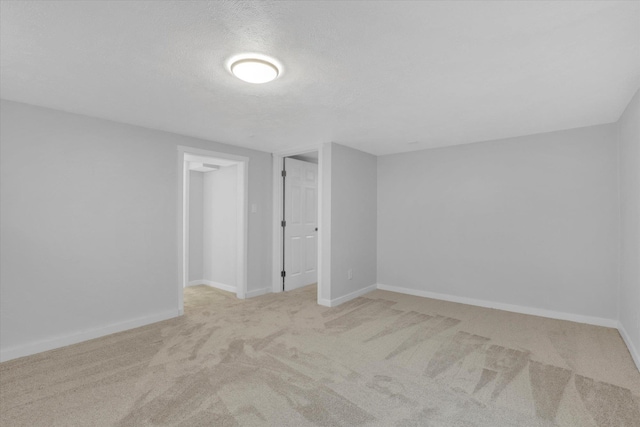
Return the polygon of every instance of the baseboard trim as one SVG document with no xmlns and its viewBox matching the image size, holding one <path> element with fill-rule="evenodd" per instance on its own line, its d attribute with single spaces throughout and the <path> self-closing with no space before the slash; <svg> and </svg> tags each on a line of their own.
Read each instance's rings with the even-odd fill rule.
<svg viewBox="0 0 640 427">
<path fill-rule="evenodd" d="M 249 291 L 245 294 L 246 298 L 251 298 L 267 294 L 267 293 L 271 293 L 272 289 L 270 287 L 266 287 L 268 288 L 265 288 Z"/>
<path fill-rule="evenodd" d="M 35 342 L 11 348 L 5 349 L 0 351 L 0 362 L 3 362 L 18 358 L 35 354 L 63 347 L 127 330 L 132 329 L 176 317 L 180 316 L 178 308 L 156 314 L 133 319 L 126 321 L 113 324 L 107 326 L 80 331 L 75 333 Z"/>
<path fill-rule="evenodd" d="M 228 285 L 223 283 L 206 280 L 195 280 L 188 282 L 187 286 L 191 286 L 204 285 L 213 287 L 221 290 L 230 292 L 236 294 L 238 289 L 234 286 Z M 271 288 L 264 288 L 260 289 L 249 291 L 243 294 L 241 293 L 237 295 L 239 299 L 251 298 L 263 295 L 272 292 Z"/>
<path fill-rule="evenodd" d="M 575 314 L 523 306 L 494 302 L 445 294 L 387 285 L 382 284 L 378 284 L 378 289 L 388 291 L 412 295 L 434 299 L 483 307 L 524 314 L 588 324 L 599 326 L 614 328 L 618 329 L 618 321 L 614 319 L 609 319 Z"/>
<path fill-rule="evenodd" d="M 189 281 L 186 286 L 187 287 L 202 285 L 206 285 L 205 284 L 203 280 L 192 280 L 194 281 Z"/>
<path fill-rule="evenodd" d="M 204 285 L 216 288 L 225 291 L 230 292 L 236 294 L 236 286 L 226 284 L 202 279 L 204 280 L 196 280 L 188 282 L 188 286 Z"/>
<path fill-rule="evenodd" d="M 374 284 L 359 290 L 355 291 L 343 296 L 333 299 L 329 300 L 325 299 L 318 299 L 318 304 L 323 306 L 330 307 L 334 307 L 351 300 L 361 296 L 377 289 L 378 285 Z"/>
<path fill-rule="evenodd" d="M 319 298 L 317 302 L 319 305 L 327 307 L 332 307 L 331 305 L 331 301 L 327 299 Z"/>
<path fill-rule="evenodd" d="M 640 352 L 635 347 L 631 339 L 626 330 L 621 322 L 618 322 L 618 326 L 617 328 L 627 347 L 639 372 L 640 370 Z"/>
</svg>

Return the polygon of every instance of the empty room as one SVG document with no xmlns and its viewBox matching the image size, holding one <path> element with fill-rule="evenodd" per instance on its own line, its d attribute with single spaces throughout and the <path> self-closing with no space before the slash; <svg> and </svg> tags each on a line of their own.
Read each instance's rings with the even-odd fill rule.
<svg viewBox="0 0 640 427">
<path fill-rule="evenodd" d="M 0 0 L 0 426 L 479 426 L 640 427 L 640 1 L 30 1 Z"/>
</svg>

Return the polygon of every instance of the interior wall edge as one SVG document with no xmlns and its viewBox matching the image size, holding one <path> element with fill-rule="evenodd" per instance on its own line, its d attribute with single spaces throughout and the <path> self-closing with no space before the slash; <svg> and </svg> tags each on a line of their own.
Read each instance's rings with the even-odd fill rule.
<svg viewBox="0 0 640 427">
<path fill-rule="evenodd" d="M 265 287 L 263 288 L 257 289 L 250 291 L 247 292 L 245 296 L 247 298 L 251 298 L 256 297 L 270 293 L 272 293 L 272 289 L 269 287 Z"/>
<path fill-rule="evenodd" d="M 186 286 L 188 287 L 201 285 L 205 285 L 205 280 L 203 279 L 196 279 L 188 282 Z"/>
<path fill-rule="evenodd" d="M 637 90 L 629 102 L 616 125 L 617 134 L 618 164 L 618 200 L 620 208 L 619 241 L 618 319 L 619 323 L 618 329 L 629 350 L 636 365 L 640 370 L 640 302 L 640 224 L 640 156 L 640 90 Z"/>
<path fill-rule="evenodd" d="M 50 339 L 40 340 L 6 349 L 0 350 L 0 362 L 3 362 L 59 348 L 102 337 L 116 333 L 148 325 L 154 323 L 173 318 L 178 317 L 183 314 L 178 309 L 175 309 L 112 324 L 97 328 L 90 329 L 56 337 Z"/>
<path fill-rule="evenodd" d="M 188 286 L 192 286 L 203 285 L 219 289 L 224 291 L 231 292 L 235 294 L 237 290 L 237 287 L 232 285 L 227 284 L 209 280 L 201 279 L 203 280 L 196 280 L 188 282 Z"/>
<path fill-rule="evenodd" d="M 378 284 L 378 289 L 388 291 L 445 301 L 458 303 L 487 308 L 495 309 L 517 313 L 537 316 L 560 320 L 563 320 L 617 329 L 619 323 L 617 319 L 611 319 L 550 310 L 538 308 L 497 302 L 457 296 L 456 295 L 444 294 L 384 284 Z"/>
<path fill-rule="evenodd" d="M 323 306 L 330 307 L 335 307 L 339 305 L 378 289 L 378 284 L 374 284 L 366 287 L 334 299 L 322 299 L 318 301 L 318 304 Z"/>
<path fill-rule="evenodd" d="M 624 327 L 622 323 L 618 321 L 617 328 L 630 353 L 633 360 L 635 364 L 640 372 L 640 351 L 635 347 L 631 338 Z"/>
</svg>

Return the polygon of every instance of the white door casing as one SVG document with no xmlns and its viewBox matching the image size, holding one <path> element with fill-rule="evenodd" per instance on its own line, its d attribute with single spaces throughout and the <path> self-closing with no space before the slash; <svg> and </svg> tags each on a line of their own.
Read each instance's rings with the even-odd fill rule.
<svg viewBox="0 0 640 427">
<path fill-rule="evenodd" d="M 318 219 L 318 165 L 290 158 L 286 158 L 283 163 L 286 173 L 284 193 L 285 213 L 284 243 L 285 269 L 286 275 L 284 281 L 286 291 L 291 290 L 317 282 L 317 260 L 318 234 L 317 229 Z"/>
<path fill-rule="evenodd" d="M 237 280 L 236 293 L 238 298 L 243 299 L 247 297 L 248 239 L 248 170 L 249 158 L 247 157 L 183 146 L 178 146 L 178 189 L 177 234 L 178 248 L 177 252 L 178 258 L 178 311 L 181 316 L 184 312 L 184 306 L 183 296 L 184 288 L 188 283 L 188 259 L 189 235 L 188 212 L 188 200 L 189 180 L 188 161 L 193 160 L 199 161 L 196 157 L 213 158 L 237 164 L 237 209 L 238 221 L 236 255 L 236 276 Z"/>
</svg>

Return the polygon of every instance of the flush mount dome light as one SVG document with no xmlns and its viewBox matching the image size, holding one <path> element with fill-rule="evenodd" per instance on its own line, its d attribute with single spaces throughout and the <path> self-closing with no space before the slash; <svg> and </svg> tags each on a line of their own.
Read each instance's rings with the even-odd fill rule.
<svg viewBox="0 0 640 427">
<path fill-rule="evenodd" d="M 271 62 L 264 59 L 256 58 L 242 58 L 233 62 L 230 67 L 231 72 L 238 78 L 246 82 L 257 84 L 265 83 L 273 80 L 279 76 L 279 68 Z"/>
</svg>

